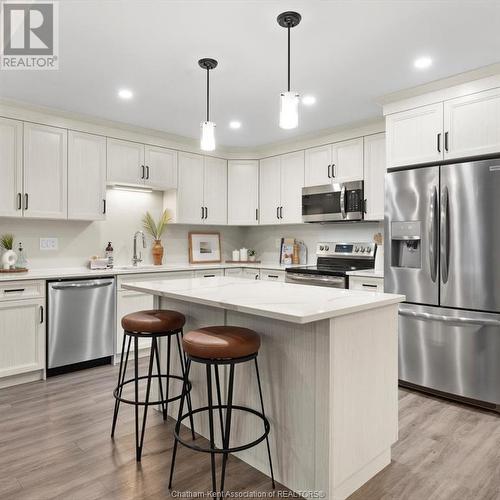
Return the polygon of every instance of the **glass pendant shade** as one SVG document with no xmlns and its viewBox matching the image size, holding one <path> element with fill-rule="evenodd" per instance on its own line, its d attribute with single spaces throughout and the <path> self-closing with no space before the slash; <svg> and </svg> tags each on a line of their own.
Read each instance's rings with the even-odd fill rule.
<svg viewBox="0 0 500 500">
<path fill-rule="evenodd" d="M 285 129 L 292 129 L 298 127 L 298 115 L 299 95 L 298 93 L 291 91 L 281 93 L 280 98 L 280 113 L 279 124 L 280 128 Z"/>
<path fill-rule="evenodd" d="M 216 146 L 215 139 L 215 123 L 210 121 L 205 121 L 201 123 L 201 139 L 200 146 L 202 150 L 207 151 L 211 151 L 215 150 Z"/>
</svg>

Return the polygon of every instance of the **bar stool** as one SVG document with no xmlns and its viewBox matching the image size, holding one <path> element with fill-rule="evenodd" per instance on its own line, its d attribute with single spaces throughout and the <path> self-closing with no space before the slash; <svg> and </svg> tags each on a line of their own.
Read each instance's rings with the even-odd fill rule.
<svg viewBox="0 0 500 500">
<path fill-rule="evenodd" d="M 212 491 L 216 492 L 216 477 L 215 454 L 223 454 L 220 488 L 221 494 L 224 490 L 225 476 L 228 454 L 245 450 L 257 445 L 265 439 L 266 443 L 273 489 L 275 485 L 269 441 L 270 424 L 265 414 L 260 377 L 257 358 L 260 345 L 260 336 L 254 331 L 246 328 L 234 326 L 212 326 L 198 329 L 190 332 L 185 335 L 182 342 L 187 359 L 184 381 L 177 422 L 174 433 L 174 442 L 169 483 L 171 490 L 178 443 L 196 451 L 210 453 L 211 457 Z M 261 408 L 260 412 L 250 408 L 233 404 L 233 393 L 235 373 L 235 365 L 254 360 Z M 260 418 L 263 423 L 264 433 L 254 441 L 240 446 L 230 446 L 231 419 L 234 410 L 252 414 Z M 208 412 L 210 444 L 208 448 L 199 446 L 186 441 L 180 437 L 180 430 L 181 422 L 187 418 L 202 412 Z M 194 410 L 189 407 L 189 374 L 192 362 L 206 364 L 206 372 L 208 405 Z M 229 365 L 229 378 L 227 400 L 227 404 L 221 404 L 220 378 L 218 369 L 220 365 Z M 222 441 L 222 448 L 216 448 L 214 440 L 214 410 L 218 410 L 220 422 Z M 213 365 L 214 371 L 218 404 L 213 404 L 212 382 L 211 371 Z M 188 403 L 188 412 L 183 414 L 185 399 Z M 224 424 L 222 409 L 227 410 Z"/>
<path fill-rule="evenodd" d="M 181 347 L 185 317 L 179 312 L 168 310 L 146 310 L 129 314 L 123 317 L 121 322 L 124 332 L 119 372 L 118 382 L 113 394 L 115 401 L 111 437 L 114 437 L 120 403 L 121 402 L 135 406 L 135 424 L 136 460 L 141 461 L 148 407 L 152 405 L 161 405 L 163 420 L 167 420 L 168 412 L 168 404 L 179 399 L 183 396 L 187 399 L 188 408 L 191 408 L 191 400 L 190 396 L 191 384 L 185 375 L 186 359 Z M 138 360 L 138 338 L 151 338 L 148 374 L 139 377 Z M 170 373 L 172 337 L 176 337 L 182 376 L 176 375 Z M 160 357 L 157 339 L 162 337 L 167 337 L 167 374 L 162 374 L 160 368 Z M 132 338 L 134 341 L 134 377 L 125 380 Z M 169 392 L 169 386 L 172 379 L 183 381 L 183 393 L 170 397 Z M 160 399 L 156 401 L 149 401 L 152 378 L 158 379 L 159 395 Z M 134 400 L 126 399 L 122 394 L 124 386 L 134 383 Z M 147 378 L 146 392 L 144 401 L 139 401 L 139 381 Z M 141 434 L 139 435 L 139 406 L 144 406 Z M 192 438 L 195 439 L 193 419 L 190 418 Z M 166 393 L 164 397 L 162 380 L 166 380 Z M 153 374 L 153 365 L 156 359 L 157 374 Z M 126 343 L 128 339 L 128 344 L 126 349 Z"/>
</svg>

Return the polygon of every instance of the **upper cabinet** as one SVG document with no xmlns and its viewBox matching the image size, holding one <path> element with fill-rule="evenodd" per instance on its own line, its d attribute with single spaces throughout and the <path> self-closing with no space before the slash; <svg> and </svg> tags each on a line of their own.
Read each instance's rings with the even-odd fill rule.
<svg viewBox="0 0 500 500">
<path fill-rule="evenodd" d="M 260 224 L 293 224 L 302 222 L 301 207 L 301 193 L 304 182 L 304 150 L 293 153 L 264 159 L 260 161 Z"/>
<path fill-rule="evenodd" d="M 500 88 L 482 91 L 432 104 L 422 106 L 412 109 L 393 113 L 386 116 L 388 168 L 438 162 L 442 160 L 457 159 L 496 153 L 500 153 Z"/>
<path fill-rule="evenodd" d="M 337 182 L 343 182 L 363 179 L 363 138 L 357 138 L 328 145 L 309 149 L 305 151 L 305 186 L 312 186 Z"/>
<path fill-rule="evenodd" d="M 364 192 L 366 201 L 365 210 L 365 220 L 384 220 L 384 182 L 386 170 L 386 147 L 385 134 L 381 133 L 364 137 Z"/>
<path fill-rule="evenodd" d="M 175 222 L 185 224 L 206 224 L 221 225 L 227 223 L 227 163 L 224 159 L 205 157 L 200 155 L 180 152 L 178 156 L 178 190 L 165 193 L 165 206 L 175 212 Z"/>
<path fill-rule="evenodd" d="M 23 160 L 22 156 L 23 140 L 23 123 L 19 121 L 10 119 L 0 118 L 0 177 L 2 181 L 0 183 L 0 216 L 15 217 L 22 216 L 23 189 L 22 184 L 22 172 Z"/>
<path fill-rule="evenodd" d="M 68 219 L 91 220 L 104 220 L 106 211 L 106 138 L 104 137 L 70 130 L 68 134 Z"/>
<path fill-rule="evenodd" d="M 24 189 L 23 204 L 24 216 L 35 218 L 45 218 L 54 219 L 67 218 L 67 130 L 59 128 L 30 123 L 24 123 L 24 164 L 23 181 Z"/>
<path fill-rule="evenodd" d="M 253 225 L 258 224 L 259 192 L 259 160 L 229 160 L 228 165 L 228 224 L 233 225 Z"/>
<path fill-rule="evenodd" d="M 135 186 L 145 186 L 160 190 L 165 190 L 177 187 L 177 152 L 164 148 L 146 145 L 134 142 L 108 138 L 107 143 L 107 183 L 112 184 L 119 184 Z"/>
</svg>

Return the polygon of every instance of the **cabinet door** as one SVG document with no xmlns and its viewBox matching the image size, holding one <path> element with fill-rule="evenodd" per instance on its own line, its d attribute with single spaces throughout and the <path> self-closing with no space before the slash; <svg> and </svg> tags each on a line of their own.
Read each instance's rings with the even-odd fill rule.
<svg viewBox="0 0 500 500">
<path fill-rule="evenodd" d="M 0 185 L 0 216 L 17 217 L 22 217 L 22 149 L 23 127 L 22 121 L 0 118 L 0 176 L 1 180 Z"/>
<path fill-rule="evenodd" d="M 259 280 L 260 278 L 260 270 L 258 269 L 247 268 L 243 268 L 242 278 L 246 279 Z"/>
<path fill-rule="evenodd" d="M 177 189 L 177 152 L 165 148 L 146 145 L 144 150 L 145 154 L 144 160 L 146 169 L 145 176 L 145 185 L 160 190 Z"/>
<path fill-rule="evenodd" d="M 326 184 L 330 183 L 332 181 L 331 176 L 331 169 L 332 157 L 331 144 L 305 150 L 305 186 L 312 186 Z"/>
<path fill-rule="evenodd" d="M 204 224 L 224 225 L 227 224 L 227 161 L 219 158 L 205 157 L 204 162 L 204 197 L 205 215 Z"/>
<path fill-rule="evenodd" d="M 366 209 L 365 220 L 384 220 L 384 184 L 386 169 L 385 140 L 385 133 L 372 135 L 364 137 L 364 190 L 366 202 Z"/>
<path fill-rule="evenodd" d="M 228 225 L 256 225 L 258 221 L 259 181 L 259 162 L 256 160 L 230 160 L 228 163 Z"/>
<path fill-rule="evenodd" d="M 444 145 L 443 130 L 443 103 L 437 103 L 398 113 L 388 115 L 386 119 L 387 153 L 388 168 L 399 166 L 405 166 L 438 161 L 443 158 Z"/>
<path fill-rule="evenodd" d="M 302 223 L 302 188 L 304 185 L 304 151 L 300 151 L 281 156 L 281 202 L 280 217 L 282 223 L 291 224 Z"/>
<path fill-rule="evenodd" d="M 177 203 L 177 215 L 176 222 L 187 224 L 201 224 L 203 220 L 203 205 L 204 169 L 204 158 L 200 155 L 185 153 L 178 153 L 178 180 Z"/>
<path fill-rule="evenodd" d="M 479 155 L 496 153 L 500 152 L 500 89 L 494 89 L 447 101 L 444 104 L 444 120 L 445 142 L 444 156 L 448 159 Z"/>
<path fill-rule="evenodd" d="M 272 157 L 260 160 L 259 171 L 259 176 L 260 196 L 259 201 L 260 215 L 259 220 L 260 224 L 276 224 L 280 223 L 281 190 L 280 188 L 281 182 L 281 161 L 279 156 Z"/>
<path fill-rule="evenodd" d="M 36 300 L 19 300 L 0 302 L 0 377 L 15 375 L 45 368 L 45 315 L 42 310 L 44 303 L 43 299 Z"/>
<path fill-rule="evenodd" d="M 144 145 L 139 143 L 115 139 L 107 138 L 107 184 L 144 185 L 146 173 L 144 163 Z"/>
<path fill-rule="evenodd" d="M 333 182 L 343 182 L 357 180 L 363 180 L 363 137 L 351 140 L 339 142 L 332 145 L 332 176 Z"/>
<path fill-rule="evenodd" d="M 73 131 L 68 131 L 68 218 L 84 220 L 105 220 L 106 181 L 106 137 Z"/>
<path fill-rule="evenodd" d="M 61 219 L 67 219 L 67 130 L 59 128 L 29 123 L 24 123 L 24 216 L 40 218 Z"/>
</svg>

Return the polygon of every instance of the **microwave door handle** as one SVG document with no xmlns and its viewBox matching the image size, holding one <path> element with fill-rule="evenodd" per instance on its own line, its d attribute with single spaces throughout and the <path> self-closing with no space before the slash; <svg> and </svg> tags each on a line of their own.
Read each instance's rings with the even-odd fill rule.
<svg viewBox="0 0 500 500">
<path fill-rule="evenodd" d="M 346 199 L 345 194 L 346 194 L 346 190 L 345 186 L 342 186 L 341 190 L 340 199 L 340 206 L 342 218 L 345 219 L 346 217 L 346 211 L 345 207 L 346 203 Z"/>
<path fill-rule="evenodd" d="M 440 217 L 441 221 L 440 249 L 441 257 L 441 276 L 443 284 L 448 283 L 449 273 L 449 256 L 450 252 L 449 245 L 449 196 L 448 189 L 445 185 L 442 194 Z"/>
<path fill-rule="evenodd" d="M 429 261 L 431 277 L 432 281 L 435 282 L 437 275 L 437 226 L 438 228 L 437 219 L 437 188 L 435 185 L 432 190 L 430 203 L 429 214 Z"/>
</svg>

